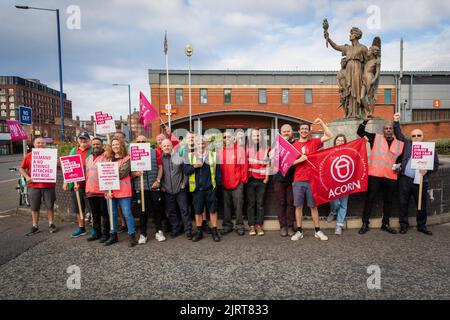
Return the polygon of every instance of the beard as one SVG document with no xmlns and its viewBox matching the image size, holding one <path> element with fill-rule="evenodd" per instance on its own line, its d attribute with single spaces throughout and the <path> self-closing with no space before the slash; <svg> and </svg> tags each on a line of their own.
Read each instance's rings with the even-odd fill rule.
<svg viewBox="0 0 450 320">
<path fill-rule="evenodd" d="M 98 148 L 93 148 L 92 152 L 97 154 L 98 153 L 102 152 L 103 150 L 104 149 L 100 147 Z"/>
</svg>

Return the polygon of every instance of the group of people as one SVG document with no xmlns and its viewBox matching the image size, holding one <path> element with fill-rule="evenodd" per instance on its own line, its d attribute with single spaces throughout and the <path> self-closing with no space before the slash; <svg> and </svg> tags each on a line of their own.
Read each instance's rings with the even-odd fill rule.
<svg viewBox="0 0 450 320">
<path fill-rule="evenodd" d="M 303 239 L 302 214 L 304 205 L 310 208 L 315 231 L 313 236 L 323 241 L 329 240 L 320 228 L 319 215 L 309 180 L 311 172 L 307 166 L 308 156 L 322 148 L 324 143 L 334 138 L 334 147 L 348 142 L 344 134 L 334 135 L 319 117 L 313 123 L 322 127 L 323 137 L 311 138 L 311 124 L 299 124 L 299 138 L 295 140 L 292 125 L 286 124 L 280 128 L 280 135 L 299 151 L 300 155 L 285 175 L 274 169 L 275 152 L 269 148 L 260 130 L 250 129 L 247 142 L 243 133 L 223 132 L 223 142 L 218 149 L 209 147 L 204 136 L 188 132 L 181 143 L 168 128 L 156 138 L 157 146 L 151 150 L 151 170 L 132 172 L 127 142 L 123 133 L 117 132 L 107 145 L 98 137 L 91 138 L 85 131 L 78 136 L 78 145 L 69 151 L 71 155 L 80 154 L 85 170 L 87 180 L 73 184 L 64 183 L 63 189 L 71 192 L 72 204 L 71 211 L 78 216 L 78 229 L 70 236 L 77 238 L 88 233 L 83 217 L 79 213 L 77 197 L 78 192 L 83 213 L 88 202 L 92 216 L 92 227 L 87 241 L 98 241 L 108 246 L 118 242 L 118 233 L 127 230 L 129 237 L 129 246 L 146 243 L 148 239 L 148 222 L 150 215 L 155 225 L 155 240 L 166 241 L 164 231 L 174 238 L 184 233 L 187 239 L 197 242 L 208 232 L 214 241 L 219 242 L 222 236 L 234 231 L 241 236 L 245 235 L 244 220 L 244 209 L 248 220 L 248 235 L 253 236 L 264 236 L 264 202 L 266 189 L 271 177 L 276 195 L 280 235 L 295 241 Z M 369 221 L 375 197 L 381 188 L 384 200 L 382 229 L 390 233 L 397 233 L 389 224 L 394 191 L 398 186 L 400 199 L 400 234 L 408 232 L 408 203 L 412 195 L 417 203 L 419 186 L 413 183 L 415 172 L 411 167 L 411 142 L 402 134 L 397 113 L 392 124 L 388 122 L 383 129 L 383 134 L 368 133 L 365 128 L 371 116 L 365 119 L 356 132 L 361 137 L 366 137 L 370 145 L 367 194 L 359 234 L 365 234 L 369 229 Z M 39 232 L 39 214 L 42 202 L 47 210 L 50 233 L 57 231 L 54 222 L 55 184 L 33 182 L 30 176 L 33 155 L 29 152 L 23 160 L 20 171 L 28 183 L 33 225 L 27 236 Z M 98 167 L 99 162 L 118 162 L 120 189 L 109 192 L 100 190 Z M 347 213 L 348 196 L 344 196 L 331 202 L 328 223 L 337 218 L 335 234 L 342 234 Z M 138 239 L 132 208 L 134 199 L 141 199 L 141 175 L 144 183 L 145 212 L 139 213 L 140 235 Z M 417 214 L 417 230 L 431 236 L 426 224 L 426 200 Z M 424 179 L 422 199 L 426 199 L 430 171 L 419 170 Z M 223 221 L 220 231 L 218 223 L 219 189 L 223 205 Z M 411 132 L 412 141 L 424 141 L 423 132 L 418 128 Z M 34 148 L 46 148 L 45 139 L 38 137 L 33 142 Z M 147 143 L 146 136 L 138 136 L 135 143 Z M 433 172 L 437 170 L 439 162 L 436 154 Z M 163 231 L 164 223 L 170 227 Z M 121 227 L 117 226 L 120 215 Z M 110 198 L 113 206 L 108 205 Z"/>
</svg>

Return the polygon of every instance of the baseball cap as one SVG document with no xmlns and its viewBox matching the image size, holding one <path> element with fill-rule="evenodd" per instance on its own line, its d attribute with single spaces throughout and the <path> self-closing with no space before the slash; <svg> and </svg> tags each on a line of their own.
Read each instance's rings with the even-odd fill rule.
<svg viewBox="0 0 450 320">
<path fill-rule="evenodd" d="M 84 139 L 88 140 L 90 139 L 90 135 L 86 132 L 83 132 L 79 134 L 78 138 L 80 139 Z"/>
</svg>

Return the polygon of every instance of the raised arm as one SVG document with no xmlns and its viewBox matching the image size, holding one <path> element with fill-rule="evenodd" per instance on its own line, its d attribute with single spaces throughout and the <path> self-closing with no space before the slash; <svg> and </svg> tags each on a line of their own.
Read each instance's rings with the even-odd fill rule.
<svg viewBox="0 0 450 320">
<path fill-rule="evenodd" d="M 333 42 L 330 38 L 327 32 L 326 37 L 326 41 L 330 44 L 332 48 L 338 51 L 343 52 L 345 51 L 345 45 L 337 45 L 334 41 Z"/>
<path fill-rule="evenodd" d="M 393 125 L 394 133 L 397 139 L 404 142 L 408 139 L 403 135 L 403 134 L 401 130 L 400 123 L 399 124 L 400 117 L 400 113 L 395 113 L 393 117 Z"/>
</svg>

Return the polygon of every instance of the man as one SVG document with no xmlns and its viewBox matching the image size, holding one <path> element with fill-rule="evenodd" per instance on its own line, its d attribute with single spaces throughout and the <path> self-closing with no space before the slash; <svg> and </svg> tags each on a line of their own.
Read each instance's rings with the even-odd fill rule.
<svg viewBox="0 0 450 320">
<path fill-rule="evenodd" d="M 323 241 L 327 241 L 328 237 L 320 230 L 319 217 L 319 213 L 314 201 L 311 187 L 309 182 L 310 178 L 309 176 L 310 172 L 306 166 L 306 161 L 308 161 L 308 155 L 314 153 L 323 147 L 323 143 L 333 138 L 333 135 L 321 118 L 317 118 L 313 123 L 322 126 L 324 134 L 321 138 L 311 138 L 310 135 L 311 128 L 309 124 L 301 124 L 299 129 L 300 137 L 298 141 L 294 142 L 293 146 L 299 151 L 301 155 L 293 164 L 295 168 L 293 188 L 293 192 L 295 211 L 295 215 L 297 226 L 297 231 L 291 238 L 291 240 L 296 241 L 303 238 L 302 221 L 302 213 L 304 202 L 310 208 L 315 230 L 315 237 Z"/>
<path fill-rule="evenodd" d="M 147 227 L 149 214 L 152 213 L 156 229 L 155 239 L 160 242 L 165 241 L 166 239 L 162 230 L 162 220 L 163 216 L 161 190 L 160 192 L 161 179 L 163 174 L 163 170 L 161 158 L 157 158 L 155 149 L 151 149 L 150 153 L 151 159 L 151 170 L 142 172 L 132 172 L 133 182 L 135 193 L 140 200 L 141 189 L 140 178 L 143 174 L 144 188 L 145 212 L 140 212 L 140 228 L 141 234 L 138 243 L 144 245 L 147 241 Z M 141 135 L 136 138 L 136 143 L 146 143 L 146 137 Z"/>
<path fill-rule="evenodd" d="M 224 235 L 233 231 L 233 224 L 231 220 L 232 209 L 234 209 L 236 216 L 235 226 L 237 233 L 242 237 L 245 233 L 243 219 L 244 189 L 244 185 L 248 180 L 248 165 L 244 148 L 238 145 L 231 132 L 225 131 L 223 135 L 224 144 L 223 148 L 219 150 L 219 163 L 221 164 L 222 182 L 222 190 L 224 209 L 223 227 L 221 231 Z"/>
<path fill-rule="evenodd" d="M 292 187 L 295 170 L 295 166 L 291 166 L 285 176 L 279 171 L 273 176 L 274 188 L 278 204 L 278 218 L 280 226 L 280 236 L 285 237 L 287 236 L 292 237 L 295 233 L 293 228 L 294 222 L 295 208 L 293 202 L 293 192 Z M 281 128 L 280 132 L 282 137 L 290 143 L 293 144 L 295 141 L 292 128 L 289 124 L 284 124 Z M 278 158 L 273 160 L 278 161 Z"/>
<path fill-rule="evenodd" d="M 180 212 L 183 220 L 185 236 L 188 240 L 192 240 L 192 222 L 189 214 L 188 205 L 188 198 L 186 187 L 187 184 L 186 169 L 182 159 L 177 152 L 173 150 L 172 142 L 168 139 L 164 139 L 161 144 L 163 155 L 161 159 L 163 169 L 163 173 L 161 181 L 161 189 L 164 193 L 165 205 L 169 213 L 169 217 L 172 228 L 171 236 L 174 237 L 178 236 L 180 227 L 179 224 L 178 212 Z"/>
<path fill-rule="evenodd" d="M 399 218 L 400 226 L 400 234 L 406 234 L 409 228 L 408 217 L 408 206 L 411 195 L 413 196 L 416 207 L 418 206 L 419 188 L 419 184 L 415 184 L 414 179 L 417 171 L 411 168 L 411 162 L 412 142 L 424 142 L 424 135 L 421 129 L 415 129 L 411 131 L 411 140 L 407 139 L 402 133 L 399 121 L 400 119 L 400 113 L 396 113 L 394 116 L 394 133 L 398 140 L 404 142 L 404 147 L 399 182 L 400 210 Z M 432 235 L 431 231 L 427 229 L 426 223 L 427 221 L 426 200 L 429 183 L 428 182 L 430 174 L 437 171 L 439 166 L 439 161 L 437 153 L 435 151 L 433 171 L 419 169 L 419 174 L 423 176 L 422 201 L 421 210 L 417 210 L 416 220 L 417 222 L 417 230 L 427 235 Z"/>
<path fill-rule="evenodd" d="M 53 183 L 49 183 L 33 182 L 30 176 L 32 169 L 32 152 L 29 152 L 24 158 L 19 169 L 20 174 L 24 177 L 27 183 L 32 214 L 32 229 L 25 235 L 29 236 L 39 232 L 39 218 L 41 203 L 43 201 L 47 210 L 47 214 L 49 226 L 49 233 L 56 233 L 56 227 L 54 223 L 54 205 L 56 198 L 55 188 L 57 184 Z M 41 137 L 35 137 L 33 144 L 34 148 L 46 148 L 46 141 Z"/>
<path fill-rule="evenodd" d="M 260 131 L 257 129 L 250 129 L 251 135 L 247 151 L 248 171 L 248 181 L 246 189 L 247 211 L 249 230 L 249 235 L 252 236 L 256 235 L 260 236 L 264 235 L 263 225 L 264 219 L 264 197 L 266 186 L 269 181 L 269 173 L 270 167 L 269 154 L 269 150 L 266 146 L 265 140 L 261 139 Z"/>
<path fill-rule="evenodd" d="M 187 164 L 186 173 L 189 178 L 189 190 L 192 194 L 195 215 L 195 219 L 197 230 L 191 241 L 197 242 L 203 238 L 202 224 L 203 218 L 203 212 L 205 207 L 210 214 L 210 218 L 212 226 L 212 237 L 215 242 L 221 241 L 217 228 L 217 213 L 218 203 L 216 195 L 217 186 L 221 185 L 221 171 L 218 159 L 218 155 L 214 152 L 207 150 L 205 141 L 203 137 L 199 136 L 196 140 L 196 150 L 193 152 L 189 152 L 187 156 L 188 160 Z"/>
<path fill-rule="evenodd" d="M 92 153 L 86 160 L 86 183 L 85 187 L 86 197 L 92 211 L 93 231 L 87 241 L 91 242 L 92 241 L 101 240 L 98 242 L 102 243 L 106 242 L 110 236 L 110 220 L 107 207 L 107 202 L 104 196 L 104 191 L 101 191 L 99 186 L 98 169 L 98 163 L 105 161 L 105 151 L 103 147 L 103 141 L 99 138 L 92 138 Z"/>
<path fill-rule="evenodd" d="M 393 127 L 391 123 L 386 123 L 383 127 L 383 134 L 370 133 L 365 131 L 365 126 L 372 117 L 369 114 L 358 128 L 357 133 L 360 137 L 366 137 L 370 144 L 371 151 L 369 155 L 368 189 L 362 218 L 362 226 L 358 234 L 364 234 L 369 231 L 369 221 L 374 200 L 380 188 L 383 190 L 383 214 L 381 230 L 387 231 L 388 233 L 395 234 L 398 232 L 390 227 L 389 221 L 392 209 L 392 202 L 393 194 L 397 185 L 397 170 L 396 163 L 400 162 L 404 144 L 403 142 L 396 139 L 393 133 Z"/>
<path fill-rule="evenodd" d="M 86 234 L 85 222 L 82 218 L 80 214 L 77 200 L 76 191 L 78 190 L 80 201 L 82 211 L 85 212 L 86 204 L 85 185 L 85 181 L 81 181 L 76 183 L 63 183 L 63 190 L 65 191 L 70 190 L 71 194 L 71 212 L 77 216 L 78 226 L 77 230 L 71 234 L 71 238 L 77 238 Z M 90 156 L 92 152 L 90 136 L 87 132 L 82 132 L 78 137 L 78 145 L 70 150 L 69 155 L 80 155 L 84 169 L 86 168 L 86 159 Z"/>
</svg>

